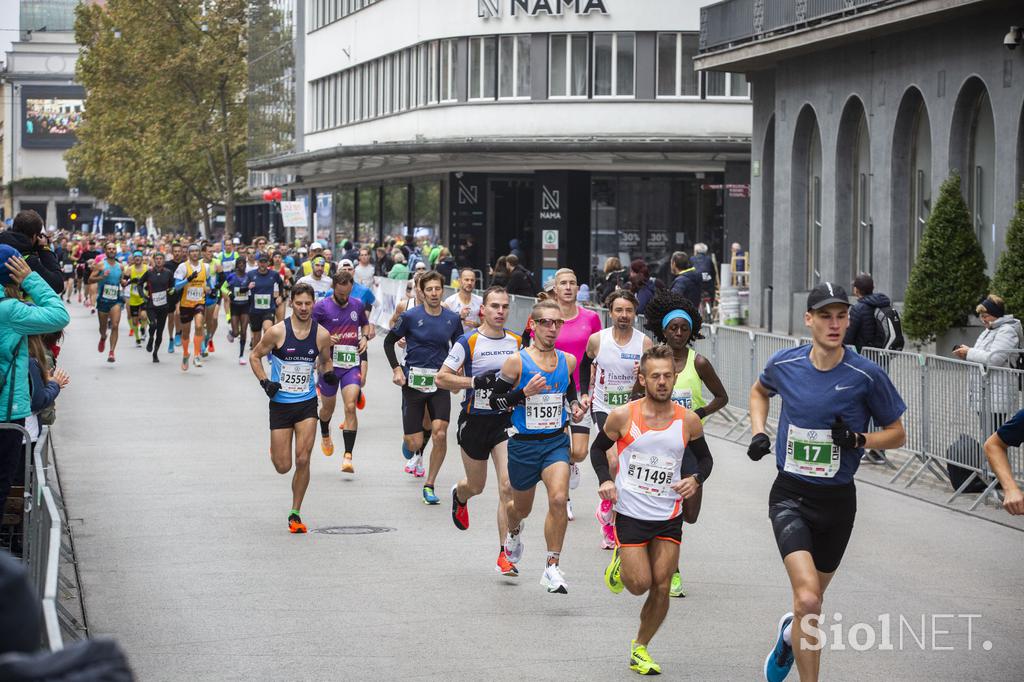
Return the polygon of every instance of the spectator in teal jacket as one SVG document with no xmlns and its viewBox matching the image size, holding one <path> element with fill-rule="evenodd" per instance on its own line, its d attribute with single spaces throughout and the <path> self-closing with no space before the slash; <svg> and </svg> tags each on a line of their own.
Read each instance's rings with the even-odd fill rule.
<svg viewBox="0 0 1024 682">
<path fill-rule="evenodd" d="M 25 420 L 31 413 L 30 385 L 27 336 L 61 331 L 71 319 L 60 297 L 39 274 L 34 272 L 15 250 L 6 245 L 0 245 L 0 331 L 0 422 L 12 423 L 24 426 Z M 19 458 L 24 456 L 21 432 L 0 428 L 0 502 L 6 500 Z M 34 304 L 19 300 L 19 290 L 23 291 Z"/>
</svg>

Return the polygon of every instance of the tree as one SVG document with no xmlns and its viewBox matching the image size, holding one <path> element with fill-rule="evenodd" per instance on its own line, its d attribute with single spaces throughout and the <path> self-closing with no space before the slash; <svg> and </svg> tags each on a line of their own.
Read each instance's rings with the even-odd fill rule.
<svg viewBox="0 0 1024 682">
<path fill-rule="evenodd" d="M 919 256 L 913 266 L 905 297 L 905 306 L 902 318 L 904 330 L 909 337 L 921 341 L 930 341 L 953 326 L 963 326 L 977 303 L 987 293 L 988 279 L 984 254 L 971 225 L 969 214 L 962 196 L 959 174 L 954 171 L 942 185 L 933 211 L 927 221 L 922 238 Z"/>
<path fill-rule="evenodd" d="M 86 88 L 84 121 L 78 132 L 78 143 L 66 155 L 71 179 L 106 189 L 103 197 L 138 215 L 184 215 L 189 222 L 199 217 L 212 227 L 211 206 L 224 205 L 226 232 L 234 232 L 234 203 L 244 190 L 246 117 L 245 0 L 110 0 L 104 5 L 83 2 L 77 10 L 76 39 L 83 48 L 77 65 L 78 79 Z"/>
<path fill-rule="evenodd" d="M 1007 312 L 1024 317 L 1024 197 L 1016 202 L 1015 214 L 1008 227 L 1005 249 L 1001 255 L 992 285 L 993 292 L 1001 296 L 1005 300 Z"/>
</svg>

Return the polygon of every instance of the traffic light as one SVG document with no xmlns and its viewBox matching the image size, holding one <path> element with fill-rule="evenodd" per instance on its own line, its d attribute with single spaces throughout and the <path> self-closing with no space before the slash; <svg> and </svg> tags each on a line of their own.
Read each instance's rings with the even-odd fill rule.
<svg viewBox="0 0 1024 682">
<path fill-rule="evenodd" d="M 79 217 L 79 213 L 77 209 L 68 209 L 67 216 L 69 221 L 73 224 L 77 222 Z"/>
</svg>

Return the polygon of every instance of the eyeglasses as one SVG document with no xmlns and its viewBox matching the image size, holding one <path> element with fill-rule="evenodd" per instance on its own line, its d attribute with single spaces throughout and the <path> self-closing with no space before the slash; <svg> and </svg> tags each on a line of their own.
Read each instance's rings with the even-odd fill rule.
<svg viewBox="0 0 1024 682">
<path fill-rule="evenodd" d="M 541 319 L 534 319 L 534 323 L 539 326 L 551 328 L 556 328 L 560 327 L 564 324 L 564 320 L 556 319 L 543 318 Z"/>
</svg>

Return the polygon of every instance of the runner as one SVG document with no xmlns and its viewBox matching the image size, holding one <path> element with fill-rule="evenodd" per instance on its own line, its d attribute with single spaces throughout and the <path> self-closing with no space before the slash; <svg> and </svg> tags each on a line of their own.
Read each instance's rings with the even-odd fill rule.
<svg viewBox="0 0 1024 682">
<path fill-rule="evenodd" d="M 201 357 L 206 358 L 208 354 L 215 351 L 213 339 L 218 326 L 220 302 L 221 298 L 220 292 L 224 279 L 224 273 L 222 269 L 222 261 L 214 258 L 211 244 L 206 243 L 202 245 L 202 257 L 207 269 L 207 292 L 204 304 L 205 308 L 204 318 L 205 330 L 201 347 Z M 229 262 L 233 263 L 233 258 Z"/>
<path fill-rule="evenodd" d="M 439 273 L 431 271 L 420 276 L 417 286 L 424 303 L 403 312 L 384 340 L 384 350 L 393 372 L 393 382 L 402 388 L 402 406 L 405 449 L 412 452 L 421 451 L 425 445 L 424 417 L 429 412 L 431 423 L 431 439 L 432 447 L 426 479 L 422 491 L 424 504 L 435 505 L 440 502 L 434 491 L 436 479 L 447 452 L 447 430 L 450 417 L 450 392 L 436 386 L 435 377 L 447 356 L 450 348 L 462 334 L 462 327 L 458 316 L 441 305 L 443 282 Z M 395 351 L 395 343 L 404 338 L 407 342 L 404 368 L 400 366 Z M 423 470 L 420 463 L 417 475 Z"/>
<path fill-rule="evenodd" d="M 147 351 L 152 353 L 153 363 L 159 363 L 158 353 L 163 339 L 164 326 L 171 309 L 170 296 L 174 286 L 173 274 L 166 269 L 165 257 L 163 253 L 155 252 L 153 256 L 153 267 L 144 273 L 139 283 L 140 289 L 143 295 L 150 324 L 150 332 L 147 342 Z"/>
<path fill-rule="evenodd" d="M 511 564 L 519 564 L 523 553 L 522 531 L 525 519 L 531 511 L 538 482 L 544 482 L 548 498 L 548 512 L 544 531 L 547 548 L 547 559 L 540 583 L 551 593 L 567 594 L 567 584 L 560 568 L 560 555 L 568 522 L 567 505 L 569 482 L 570 442 L 564 430 L 568 420 L 565 408 L 566 400 L 572 410 L 574 423 L 582 418 L 583 411 L 577 399 L 575 383 L 570 379 L 575 369 L 575 357 L 554 348 L 554 344 L 564 323 L 559 305 L 552 301 L 543 301 L 534 305 L 531 312 L 535 337 L 532 345 L 509 357 L 504 361 L 490 400 L 491 408 L 503 411 L 512 410 L 511 422 L 516 431 L 508 445 L 508 470 L 512 493 L 506 511 L 508 528 L 503 547 Z"/>
<path fill-rule="evenodd" d="M 54 252 L 60 266 L 63 278 L 64 290 L 63 288 L 62 297 L 67 303 L 71 303 L 72 289 L 77 289 L 75 274 L 75 268 L 76 258 L 69 245 L 66 237 L 61 237 Z"/>
<path fill-rule="evenodd" d="M 261 335 L 274 324 L 275 312 L 277 305 L 276 299 L 280 298 L 284 285 L 279 274 L 269 269 L 270 259 L 266 253 L 260 253 L 257 260 L 258 266 L 256 270 L 247 273 L 247 287 L 250 293 L 249 324 L 253 335 L 252 342 L 252 347 L 259 343 Z"/>
<path fill-rule="evenodd" d="M 426 410 L 423 415 L 422 432 L 423 436 L 422 445 L 419 450 L 414 451 L 407 448 L 404 436 L 401 448 L 403 456 L 407 461 L 404 469 L 405 473 L 418 477 L 424 477 L 423 456 L 426 446 L 430 441 L 432 433 L 432 426 L 431 417 Z M 416 306 L 422 306 L 422 295 L 418 287 L 420 275 L 416 275 L 406 282 L 404 294 L 396 303 L 395 310 L 389 322 L 389 328 L 393 328 L 398 322 L 402 313 Z M 398 341 L 397 345 L 404 350 L 407 346 L 404 338 Z M 362 380 L 365 380 L 365 372 Z"/>
<path fill-rule="evenodd" d="M 313 376 L 314 367 L 318 364 L 321 380 L 329 384 L 338 384 L 331 363 L 331 340 L 327 330 L 312 320 L 314 293 L 309 285 L 297 284 L 291 292 L 291 316 L 268 329 L 250 355 L 249 362 L 253 372 L 269 398 L 271 460 L 279 474 L 286 474 L 295 466 L 292 482 L 292 507 L 288 516 L 289 532 L 306 534 L 307 528 L 300 516 L 301 505 L 310 479 L 309 461 L 316 433 L 317 399 Z M 261 359 L 270 356 L 271 373 L 268 379 Z M 295 443 L 293 456 L 292 439 Z"/>
<path fill-rule="evenodd" d="M 492 409 L 490 402 L 490 391 L 496 382 L 496 375 L 507 358 L 519 352 L 522 338 L 504 329 L 511 299 L 502 287 L 491 287 L 483 294 L 482 320 L 479 328 L 463 333 L 451 350 L 437 376 L 437 386 L 450 391 L 466 391 L 459 416 L 457 434 L 466 476 L 452 487 L 452 516 L 455 526 L 461 530 L 469 529 L 468 501 L 482 493 L 486 484 L 488 456 L 492 458 L 498 482 L 497 526 L 499 539 L 499 551 L 495 567 L 497 572 L 510 577 L 518 576 L 518 570 L 505 554 L 503 541 L 507 533 L 506 508 L 511 498 L 511 489 L 508 477 L 507 429 L 509 425 L 509 412 Z"/>
<path fill-rule="evenodd" d="M 129 312 L 130 336 L 134 335 L 136 342 L 136 347 L 141 347 L 146 331 L 149 326 L 149 321 L 147 317 L 145 306 L 146 301 L 143 295 L 141 284 L 142 277 L 149 271 L 148 265 L 143 264 L 143 251 L 135 251 L 132 255 L 127 274 L 129 290 Z"/>
<path fill-rule="evenodd" d="M 105 257 L 94 264 L 89 282 L 98 287 L 98 297 L 96 301 L 96 309 L 99 325 L 100 339 L 97 352 L 104 353 L 109 325 L 110 345 L 107 362 L 111 363 L 115 362 L 115 351 L 119 335 L 119 329 L 123 300 L 121 295 L 122 289 L 127 281 L 120 263 L 117 259 L 117 251 L 115 243 L 111 241 L 106 243 L 104 250 Z"/>
<path fill-rule="evenodd" d="M 180 328 L 177 309 L 180 301 L 180 293 L 176 287 L 168 295 L 168 302 L 170 307 L 167 320 L 168 342 L 168 353 L 173 354 L 176 346 L 181 346 L 180 333 Z M 165 267 L 173 277 L 184 260 L 184 249 L 178 241 L 173 241 L 171 248 L 172 258 L 166 262 Z"/>
<path fill-rule="evenodd" d="M 865 447 L 881 450 L 902 447 L 906 438 L 901 418 L 907 408 L 889 378 L 878 365 L 842 345 L 849 323 L 847 294 L 841 287 L 825 281 L 810 290 L 804 320 L 812 335 L 812 344 L 777 351 L 770 359 L 750 391 L 750 417 L 753 436 L 747 454 L 755 462 L 771 452 L 771 440 L 765 432 L 770 398 L 780 394 L 782 405 L 776 441 L 776 465 L 779 471 L 769 497 L 769 515 L 792 590 L 794 609 L 779 621 L 776 640 L 764 663 L 764 677 L 771 682 L 784 679 L 795 661 L 802 681 L 817 681 L 820 662 L 820 643 L 812 636 L 819 624 L 823 596 L 842 559 L 853 528 L 857 508 L 854 477 Z M 870 421 L 884 425 L 880 431 L 866 433 Z"/>
<path fill-rule="evenodd" d="M 194 355 L 194 365 L 201 368 L 204 336 L 204 304 L 208 293 L 209 265 L 200 259 L 201 250 L 198 244 L 193 244 L 188 247 L 186 261 L 178 266 L 174 274 L 176 290 L 180 291 L 180 301 L 178 307 L 178 317 L 181 326 L 182 340 L 182 354 L 181 371 L 187 371 L 189 367 L 189 339 L 193 320 L 195 325 L 195 332 L 193 337 Z"/>
<path fill-rule="evenodd" d="M 354 281 L 351 296 L 362 301 L 367 318 L 369 319 L 376 299 L 370 288 L 354 280 L 354 271 L 351 260 L 343 259 L 339 264 L 339 271 L 346 271 L 353 274 Z M 356 407 L 361 410 L 365 408 L 365 386 L 368 376 L 368 353 L 365 349 L 360 355 L 360 391 Z M 376 326 L 371 324 L 371 340 L 376 337 Z"/>
<path fill-rule="evenodd" d="M 239 365 L 246 364 L 245 354 L 246 346 L 246 334 L 249 323 L 250 299 L 250 293 L 246 271 L 246 264 L 244 259 L 240 258 L 234 261 L 234 271 L 227 274 L 227 278 L 222 288 L 222 293 L 226 308 L 230 313 L 230 330 L 228 336 L 229 344 L 237 338 L 239 342 Z"/>
<path fill-rule="evenodd" d="M 646 393 L 645 397 L 612 410 L 591 449 L 592 463 L 600 483 L 599 493 L 602 499 L 614 503 L 617 546 L 605 574 L 606 584 L 613 593 L 620 593 L 624 587 L 636 596 L 648 594 L 641 612 L 639 631 L 630 646 L 630 668 L 641 674 L 660 674 L 662 668 L 648 655 L 647 648 L 668 612 L 671 575 L 677 564 L 683 524 L 682 506 L 700 490 L 710 475 L 713 463 L 697 414 L 671 401 L 675 372 L 672 349 L 664 344 L 645 350 L 641 359 L 638 378 Z M 692 452 L 700 464 L 701 471 L 688 476 L 681 470 L 685 451 Z M 612 479 L 608 449 L 616 446 L 617 473 Z"/>
<path fill-rule="evenodd" d="M 334 285 L 333 294 L 316 302 L 313 312 L 313 319 L 329 332 L 332 345 L 332 371 L 338 381 L 329 382 L 322 377 L 317 386 L 321 399 L 319 418 L 321 433 L 321 450 L 327 456 L 333 455 L 334 447 L 330 432 L 330 421 L 335 410 L 336 396 L 340 388 L 344 407 L 345 419 L 343 433 L 344 453 L 341 471 L 345 473 L 355 473 L 352 461 L 358 426 L 356 414 L 356 405 L 360 392 L 360 355 L 365 352 L 367 343 L 372 336 L 372 327 L 367 318 L 361 301 L 351 296 L 353 280 L 350 272 L 338 272 L 333 279 Z M 322 271 L 322 264 L 314 267 L 314 274 L 318 266 Z"/>
<path fill-rule="evenodd" d="M 95 304 L 96 306 L 97 283 L 92 281 L 91 276 L 93 267 L 97 258 L 103 255 L 102 252 L 97 250 L 97 243 L 95 239 L 90 239 L 86 248 L 81 251 L 78 262 L 79 275 L 81 280 L 81 287 L 80 291 L 83 295 L 82 301 L 87 309 L 88 307 L 91 313 L 96 313 Z"/>
<path fill-rule="evenodd" d="M 270 269 L 278 274 L 282 283 L 281 288 L 281 293 L 276 302 L 275 317 L 275 322 L 280 322 L 286 317 L 286 306 L 285 301 L 289 299 L 291 290 L 293 283 L 293 273 L 284 262 L 282 254 L 276 250 L 272 255 Z"/>
<path fill-rule="evenodd" d="M 459 289 L 444 301 L 444 306 L 461 316 L 464 332 L 468 333 L 480 325 L 480 311 L 482 303 L 482 297 L 473 293 L 476 285 L 476 272 L 470 268 L 463 268 L 460 274 Z"/>
<path fill-rule="evenodd" d="M 308 284 L 313 288 L 318 301 L 325 298 L 330 297 L 336 286 L 333 282 L 331 277 L 325 274 L 326 260 L 322 257 L 318 257 L 313 260 L 311 274 L 302 277 L 297 281 Z"/>
<path fill-rule="evenodd" d="M 591 335 L 581 360 L 580 377 L 580 403 L 584 410 L 591 409 L 593 420 L 601 431 L 610 411 L 628 403 L 634 386 L 638 380 L 638 373 L 641 355 L 653 345 L 650 339 L 634 327 L 638 304 L 634 295 L 627 290 L 619 290 L 611 293 L 604 303 L 613 320 L 613 326 Z M 602 549 L 614 549 L 615 544 L 611 501 L 603 498 L 598 504 L 596 515 L 602 527 Z M 589 396 L 593 378 L 593 399 Z M 596 374 L 592 376 L 592 367 L 596 367 Z"/>
</svg>

